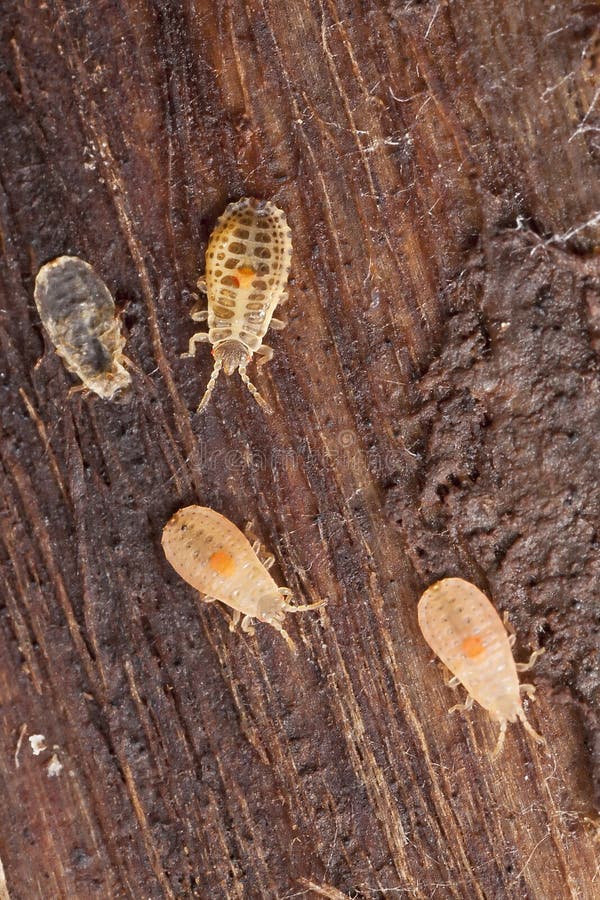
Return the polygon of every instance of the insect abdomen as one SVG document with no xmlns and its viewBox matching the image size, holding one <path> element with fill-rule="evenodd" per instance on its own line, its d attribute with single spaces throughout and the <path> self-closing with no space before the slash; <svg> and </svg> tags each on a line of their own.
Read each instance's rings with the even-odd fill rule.
<svg viewBox="0 0 600 900">
<path fill-rule="evenodd" d="M 244 198 L 229 205 L 218 221 L 210 239 L 206 255 L 206 277 L 209 311 L 208 321 L 210 341 L 214 344 L 229 338 L 242 341 L 253 352 L 260 347 L 276 306 L 282 299 L 290 270 L 291 248 L 291 234 L 283 212 L 271 203 L 250 198 Z"/>
<path fill-rule="evenodd" d="M 124 341 L 121 335 L 113 298 L 104 282 L 87 262 L 77 257 L 62 256 L 42 266 L 36 278 L 34 297 L 42 322 L 58 353 L 64 360 L 68 369 L 81 378 L 83 385 L 108 400 L 119 390 L 130 385 L 131 377 L 121 364 Z"/>
<path fill-rule="evenodd" d="M 473 698 L 493 715 L 513 720 L 520 706 L 518 675 L 506 631 L 499 616 L 489 600 L 476 586 L 459 578 L 448 578 L 434 584 L 421 597 L 418 610 L 420 627 L 428 644 L 450 670 L 461 682 Z"/>
<path fill-rule="evenodd" d="M 268 595 L 276 596 L 278 591 L 276 584 L 255 555 L 249 542 L 234 524 L 213 509 L 195 506 L 180 509 L 165 526 L 162 542 L 167 559 L 180 576 L 198 591 L 221 601 L 247 615 L 259 617 L 259 600 Z"/>
</svg>

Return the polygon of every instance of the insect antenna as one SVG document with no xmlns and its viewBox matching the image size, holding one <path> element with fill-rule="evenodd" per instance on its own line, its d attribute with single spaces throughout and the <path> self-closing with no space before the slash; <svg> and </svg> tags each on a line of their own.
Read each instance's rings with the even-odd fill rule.
<svg viewBox="0 0 600 900">
<path fill-rule="evenodd" d="M 214 363 L 213 370 L 209 380 L 204 394 L 197 409 L 198 414 L 199 413 L 204 410 L 214 389 L 216 381 L 222 367 L 222 359 L 216 358 Z"/>
<path fill-rule="evenodd" d="M 252 383 L 247 376 L 245 367 L 239 366 L 239 373 L 241 378 L 253 397 L 263 410 L 269 414 L 273 413 L 272 409 L 262 397 L 255 386 Z"/>
</svg>

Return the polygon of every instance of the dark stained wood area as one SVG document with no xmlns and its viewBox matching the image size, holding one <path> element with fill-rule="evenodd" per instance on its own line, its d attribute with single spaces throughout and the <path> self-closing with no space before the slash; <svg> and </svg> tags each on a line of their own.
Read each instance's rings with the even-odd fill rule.
<svg viewBox="0 0 600 900">
<path fill-rule="evenodd" d="M 600 704 L 598 432 L 600 423 L 600 4 L 583 0 L 62 0 L 4 0 L 1 11 L 0 164 L 0 704 L 0 899 L 22 900 L 386 898 L 513 900 L 591 900 L 599 896 Z M 213 365 L 205 344 L 194 360 L 179 358 L 196 327 L 189 316 L 210 230 L 228 202 L 244 195 L 270 199 L 286 212 L 295 245 L 284 331 L 268 333 L 274 361 L 249 375 L 276 412 L 266 417 L 236 377 L 220 379 L 206 413 L 194 414 Z M 518 724 L 509 727 L 504 754 L 491 762 L 497 727 L 480 707 L 449 717 L 447 709 L 459 700 L 417 629 L 416 603 L 427 584 L 453 574 L 475 581 L 512 620 L 519 660 L 541 645 L 547 650 L 529 676 L 539 690 L 526 713 L 548 743 L 538 748 Z M 193 503 L 211 506 L 242 526 L 248 521 L 276 558 L 275 577 L 301 604 L 328 597 L 327 607 L 285 620 L 299 650 L 295 658 L 275 630 L 259 624 L 255 637 L 229 631 L 227 609 L 203 604 L 167 563 L 159 545 L 163 526 L 177 508 Z M 74 383 L 42 330 L 32 296 L 39 266 L 62 253 L 81 256 L 105 279 L 122 314 L 134 391 L 119 403 L 68 392 Z"/>
</svg>

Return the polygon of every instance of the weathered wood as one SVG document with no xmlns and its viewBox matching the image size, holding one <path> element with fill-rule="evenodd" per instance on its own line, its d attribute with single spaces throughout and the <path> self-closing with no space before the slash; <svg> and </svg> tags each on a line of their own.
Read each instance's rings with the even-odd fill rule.
<svg viewBox="0 0 600 900">
<path fill-rule="evenodd" d="M 5 0 L 3 11 L 0 310 L 2 467 L 0 667 L 3 897 L 32 898 L 282 898 L 303 897 L 594 898 L 600 879 L 593 828 L 593 764 L 599 762 L 598 521 L 597 477 L 600 196 L 599 6 L 595 3 L 498 0 L 439 2 L 214 0 L 178 3 Z M 254 378 L 276 413 L 268 420 L 234 379 L 219 384 L 203 418 L 192 415 L 212 367 L 209 354 L 180 360 L 194 327 L 188 314 L 209 231 L 227 201 L 245 195 L 271 198 L 286 211 L 295 243 L 287 330 L 269 336 L 276 358 Z M 416 602 L 424 586 L 441 575 L 461 575 L 478 583 L 512 617 L 522 657 L 540 642 L 547 650 L 532 678 L 541 688 L 529 715 L 548 743 L 540 750 L 514 725 L 498 762 L 489 761 L 497 730 L 482 711 L 447 717 L 453 698 L 417 629 Z M 242 526 L 249 518 L 299 600 L 330 599 L 325 610 L 288 621 L 301 652 L 294 659 L 273 629 L 258 627 L 256 638 L 229 633 L 226 611 L 202 605 L 166 563 L 160 547 L 161 528 L 177 507 L 194 502 L 214 507 Z M 43 262 L 65 252 L 86 258 L 107 282 L 124 312 L 135 393 L 121 405 L 66 394 L 73 381 L 45 340 L 33 304 L 34 275 Z M 34 756 L 29 737 L 42 734 L 47 748 Z"/>
</svg>

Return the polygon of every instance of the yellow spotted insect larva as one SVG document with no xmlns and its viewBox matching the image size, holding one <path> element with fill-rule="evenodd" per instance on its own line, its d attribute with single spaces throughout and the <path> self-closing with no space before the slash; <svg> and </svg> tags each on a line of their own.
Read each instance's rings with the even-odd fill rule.
<svg viewBox="0 0 600 900">
<path fill-rule="evenodd" d="M 525 717 L 519 691 L 524 691 L 532 698 L 535 690 L 533 685 L 519 684 L 517 672 L 529 669 L 543 650 L 535 651 L 527 664 L 515 663 L 511 649 L 515 640 L 514 634 L 509 636 L 498 614 L 487 597 L 474 585 L 460 578 L 446 578 L 431 585 L 421 596 L 418 606 L 418 621 L 425 640 L 454 676 L 448 684 L 455 688 L 460 682 L 470 695 L 464 705 L 452 707 L 451 712 L 457 709 L 470 709 L 474 700 L 488 711 L 492 719 L 500 723 L 498 742 L 492 758 L 497 757 L 503 747 L 507 723 L 520 719 L 528 732 L 539 743 L 544 739 L 536 733 Z"/>
<path fill-rule="evenodd" d="M 42 322 L 59 355 L 64 361 L 67 369 L 79 377 L 83 385 L 72 390 L 90 390 L 102 398 L 110 400 L 119 391 L 130 386 L 131 377 L 122 364 L 126 361 L 122 351 L 125 343 L 121 332 L 114 301 L 106 285 L 87 262 L 77 257 L 61 256 L 42 266 L 36 277 L 34 298 Z"/>
<path fill-rule="evenodd" d="M 253 538 L 252 544 L 232 522 L 214 510 L 194 505 L 181 509 L 173 515 L 163 530 L 162 545 L 167 559 L 180 576 L 203 595 L 205 602 L 219 601 L 235 610 L 230 629 L 234 630 L 240 619 L 243 632 L 253 634 L 252 618 L 267 623 L 279 631 L 294 651 L 294 644 L 282 625 L 286 612 L 295 613 L 318 608 L 326 602 L 295 606 L 286 601 L 292 592 L 286 587 L 278 587 L 268 571 L 275 559 L 270 553 L 260 559 L 261 544 Z"/>
<path fill-rule="evenodd" d="M 194 356 L 198 342 L 210 342 L 215 366 L 198 408 L 199 413 L 207 405 L 221 369 L 229 376 L 236 370 L 254 398 L 269 413 L 271 409 L 248 378 L 245 369 L 256 352 L 259 366 L 272 359 L 273 349 L 261 343 L 269 327 L 282 328 L 285 323 L 273 318 L 274 310 L 283 299 L 290 269 L 292 248 L 291 235 L 284 213 L 270 202 L 244 197 L 228 206 L 217 222 L 210 237 L 206 253 L 206 276 L 197 283 L 207 294 L 208 310 L 192 310 L 192 320 L 199 322 L 208 320 L 208 333 L 194 333 L 189 342 L 189 351 L 182 356 Z"/>
</svg>

